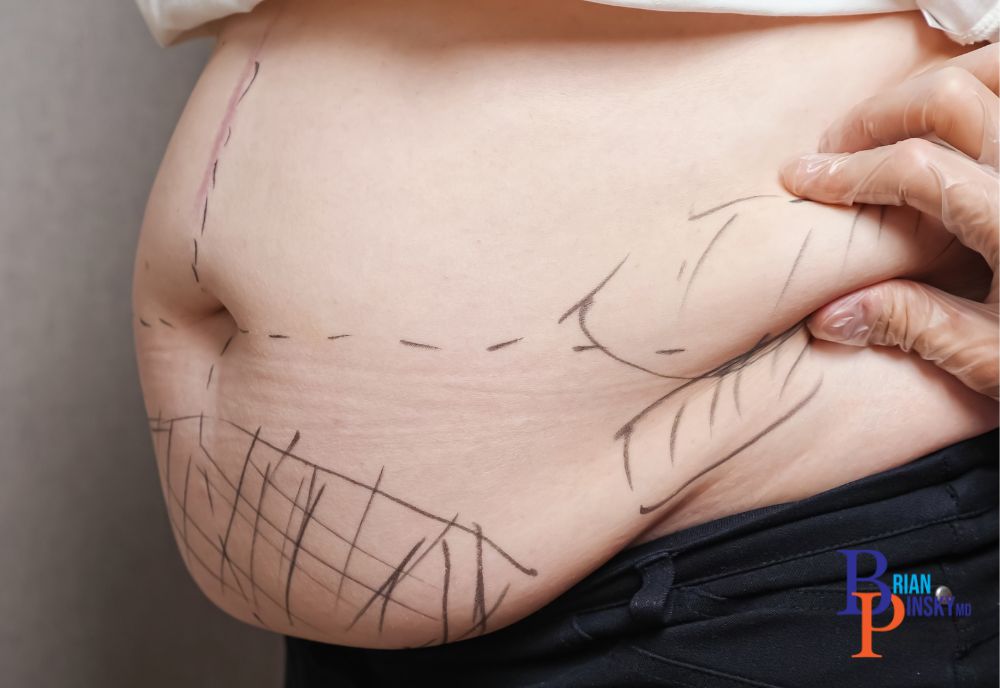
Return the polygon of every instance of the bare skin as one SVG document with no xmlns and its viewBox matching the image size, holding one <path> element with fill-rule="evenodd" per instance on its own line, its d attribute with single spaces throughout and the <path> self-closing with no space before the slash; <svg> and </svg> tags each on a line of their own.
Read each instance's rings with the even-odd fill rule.
<svg viewBox="0 0 1000 688">
<path fill-rule="evenodd" d="M 809 313 L 842 293 L 888 278 L 980 273 L 982 262 L 909 208 L 839 208 L 794 201 L 775 174 L 788 154 L 809 148 L 832 117 L 866 95 L 957 51 L 913 15 L 810 21 L 637 12 L 576 2 L 296 2 L 272 3 L 219 24 L 219 44 L 180 121 L 151 194 L 136 263 L 134 303 L 139 366 L 171 521 L 190 572 L 211 600 L 238 618 L 281 632 L 353 646 L 398 647 L 448 642 L 501 628 L 543 606 L 618 550 L 715 517 L 810 495 L 898 464 L 994 426 L 997 407 L 926 363 L 892 351 L 856 350 L 811 340 L 802 324 Z"/>
</svg>

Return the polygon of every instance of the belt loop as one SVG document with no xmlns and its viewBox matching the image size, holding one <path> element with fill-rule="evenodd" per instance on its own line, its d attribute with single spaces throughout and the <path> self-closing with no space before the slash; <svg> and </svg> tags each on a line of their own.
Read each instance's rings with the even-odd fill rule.
<svg viewBox="0 0 1000 688">
<path fill-rule="evenodd" d="M 675 570 L 673 560 L 668 552 L 659 552 L 636 563 L 635 568 L 642 576 L 642 586 L 633 596 L 629 605 L 630 613 L 637 623 L 643 627 L 664 626 L 669 622 L 672 611 L 672 600 L 670 593 L 674 582 Z"/>
</svg>

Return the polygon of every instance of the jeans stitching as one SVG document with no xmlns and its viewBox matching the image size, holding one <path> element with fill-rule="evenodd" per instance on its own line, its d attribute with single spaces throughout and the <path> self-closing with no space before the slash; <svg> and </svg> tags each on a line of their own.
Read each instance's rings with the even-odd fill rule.
<svg viewBox="0 0 1000 688">
<path fill-rule="evenodd" d="M 669 677 L 670 684 L 669 688 L 700 688 L 688 683 L 680 680 L 673 677 Z M 624 667 L 626 671 L 634 670 L 634 666 L 624 662 L 620 657 L 616 656 L 612 658 L 620 665 Z M 630 649 L 635 650 L 635 646 L 626 646 Z"/>
<path fill-rule="evenodd" d="M 692 664 L 660 655 L 656 653 L 634 645 L 628 645 L 632 650 L 650 658 L 695 672 L 721 679 L 734 683 L 759 688 L 783 688 L 778 685 L 747 678 Z"/>
<path fill-rule="evenodd" d="M 674 587 L 681 588 L 688 588 L 695 585 L 722 579 L 768 567 L 775 564 L 786 563 L 817 554 L 825 553 L 849 545 L 855 545 L 890 536 L 911 532 L 961 519 L 963 520 L 987 513 L 997 507 L 992 505 L 976 510 L 960 514 L 946 516 L 919 524 L 896 529 L 892 529 L 869 535 L 857 539 L 844 541 L 819 548 L 762 562 L 749 567 L 689 581 Z"/>
<path fill-rule="evenodd" d="M 962 659 L 968 655 L 973 650 L 979 646 L 984 644 L 998 637 L 998 633 L 993 633 L 973 643 L 963 646 L 956 651 L 956 659 Z"/>
</svg>

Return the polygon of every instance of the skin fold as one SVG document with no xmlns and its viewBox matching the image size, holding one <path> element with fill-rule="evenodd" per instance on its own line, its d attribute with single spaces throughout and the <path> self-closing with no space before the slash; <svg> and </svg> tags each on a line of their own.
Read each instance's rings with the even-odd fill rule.
<svg viewBox="0 0 1000 688">
<path fill-rule="evenodd" d="M 994 43 L 949 60 L 859 104 L 825 133 L 820 142 L 821 153 L 792 160 L 781 169 L 786 187 L 804 198 L 847 205 L 862 201 L 909 206 L 939 220 L 959 243 L 981 254 L 992 273 L 973 294 L 942 290 L 910 280 L 891 280 L 864 288 L 827 305 L 811 317 L 807 326 L 816 338 L 852 345 L 896 346 L 931 361 L 975 391 L 997 400 L 998 394 L 998 192 L 997 175 L 998 146 L 998 48 Z M 938 143 L 915 137 L 927 134 L 935 136 Z"/>
<path fill-rule="evenodd" d="M 168 513 L 189 571 L 210 599 L 235 617 L 279 632 L 361 647 L 402 647 L 454 641 L 500 628 L 537 610 L 623 547 L 724 515 L 806 496 L 893 466 L 994 426 L 997 407 L 925 362 L 893 351 L 859 350 L 811 340 L 802 323 L 811 312 L 837 296 L 879 280 L 980 274 L 985 266 L 937 225 L 906 208 L 838 207 L 798 201 L 781 187 L 776 170 L 790 154 L 810 149 L 831 119 L 861 98 L 958 51 L 913 14 L 814 20 L 659 14 L 575 2 L 272 2 L 218 24 L 219 42 L 176 129 L 151 193 L 136 261 L 134 307 L 138 363 Z"/>
</svg>

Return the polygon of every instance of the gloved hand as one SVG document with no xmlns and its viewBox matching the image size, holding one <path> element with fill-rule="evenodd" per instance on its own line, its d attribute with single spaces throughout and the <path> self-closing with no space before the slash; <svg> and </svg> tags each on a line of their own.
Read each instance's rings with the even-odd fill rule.
<svg viewBox="0 0 1000 688">
<path fill-rule="evenodd" d="M 856 202 L 889 205 L 907 205 L 936 218 L 966 246 L 982 254 L 994 273 L 986 302 L 970 301 L 920 283 L 904 280 L 890 280 L 855 291 L 824 306 L 811 316 L 807 324 L 814 337 L 843 344 L 897 346 L 932 361 L 974 390 L 998 399 L 998 234 L 1000 230 L 998 199 L 998 82 L 1000 74 L 998 45 L 990 45 L 956 58 L 859 104 L 827 130 L 819 145 L 820 153 L 802 156 L 785 163 L 781 172 L 786 187 L 794 194 L 822 202 L 850 205 Z M 922 136 L 934 136 L 945 145 L 933 143 Z"/>
</svg>

